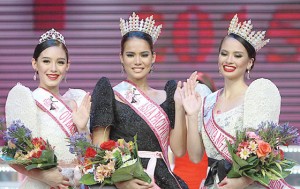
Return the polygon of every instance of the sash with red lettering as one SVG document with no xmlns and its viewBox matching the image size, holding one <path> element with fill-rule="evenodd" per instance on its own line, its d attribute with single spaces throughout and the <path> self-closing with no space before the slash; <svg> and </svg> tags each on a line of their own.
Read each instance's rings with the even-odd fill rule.
<svg viewBox="0 0 300 189">
<path fill-rule="evenodd" d="M 204 129 L 209 138 L 214 146 L 218 151 L 227 161 L 232 162 L 231 156 L 228 150 L 228 148 L 226 144 L 226 140 L 227 140 L 233 143 L 235 139 L 235 138 L 226 132 L 215 122 L 213 112 L 214 106 L 217 101 L 220 91 L 219 91 L 208 96 L 209 100 L 205 97 L 204 104 L 205 110 L 203 111 L 203 115 Z M 273 189 L 293 189 L 295 188 L 291 186 L 282 179 L 275 181 L 271 181 L 268 188 Z"/>
<path fill-rule="evenodd" d="M 37 89 L 33 91 L 33 96 L 36 102 L 37 106 L 49 115 L 60 127 L 66 135 L 68 137 L 72 136 L 77 130 L 77 129 L 72 120 L 72 112 L 70 108 L 60 99 L 49 91 L 45 89 L 41 88 L 37 88 Z"/>
<path fill-rule="evenodd" d="M 154 102 L 148 97 L 132 83 L 128 81 L 123 81 L 116 86 L 112 88 L 115 92 L 115 93 L 121 100 L 125 102 L 148 124 L 156 136 L 159 142 L 165 160 L 168 167 L 170 166 L 168 159 L 168 146 L 170 127 L 169 128 L 170 123 L 168 117 L 162 108 Z"/>
</svg>

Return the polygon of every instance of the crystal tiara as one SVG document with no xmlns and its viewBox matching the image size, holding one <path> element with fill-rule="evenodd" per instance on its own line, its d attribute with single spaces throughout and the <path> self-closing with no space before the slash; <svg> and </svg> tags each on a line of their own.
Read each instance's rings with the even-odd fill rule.
<svg viewBox="0 0 300 189">
<path fill-rule="evenodd" d="M 139 20 L 139 16 L 135 14 L 135 12 L 134 11 L 129 18 L 130 19 L 125 21 L 124 19 L 120 18 L 120 25 L 121 35 L 123 36 L 129 32 L 134 31 L 140 31 L 149 34 L 152 38 L 153 44 L 155 43 L 161 31 L 162 25 L 155 26 L 155 20 L 153 20 L 153 15 L 149 17 L 146 18 L 144 22 L 143 18 L 142 20 Z"/>
<path fill-rule="evenodd" d="M 271 40 L 269 39 L 264 40 L 266 31 L 257 31 L 259 32 L 252 31 L 253 25 L 251 24 L 251 20 L 245 21 L 241 24 L 242 23 L 238 23 L 238 19 L 237 14 L 236 14 L 231 21 L 228 30 L 228 35 L 232 33 L 237 35 L 241 37 L 251 44 L 254 48 L 256 52 L 259 50 Z"/>
<path fill-rule="evenodd" d="M 40 44 L 48 40 L 53 39 L 58 41 L 64 44 L 65 46 L 65 41 L 63 35 L 58 32 L 54 29 L 52 27 L 52 29 L 48 31 L 41 35 L 41 36 L 39 40 L 39 44 Z"/>
</svg>

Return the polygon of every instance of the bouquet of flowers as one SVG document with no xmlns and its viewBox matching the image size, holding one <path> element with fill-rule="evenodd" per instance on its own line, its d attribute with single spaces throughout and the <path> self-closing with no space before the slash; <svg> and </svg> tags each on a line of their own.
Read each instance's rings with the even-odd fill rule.
<svg viewBox="0 0 300 189">
<path fill-rule="evenodd" d="M 4 146 L 1 152 L 1 159 L 11 164 L 15 164 L 24 165 L 27 170 L 30 170 L 35 168 L 44 169 L 49 169 L 57 166 L 57 159 L 54 153 L 54 149 L 50 145 L 49 143 L 40 137 L 38 138 L 33 138 L 29 129 L 19 120 L 15 121 L 14 122 L 8 127 L 6 132 L 4 132 L 4 139 L 7 144 L 8 145 Z"/>
<path fill-rule="evenodd" d="M 117 182 L 126 181 L 135 178 L 142 180 L 146 182 L 151 183 L 151 178 L 145 173 L 138 156 L 137 136 L 134 137 L 134 142 L 131 141 L 127 142 L 123 139 L 120 139 L 117 141 L 110 140 L 101 144 L 99 147 L 92 145 L 90 141 L 85 137 L 85 134 L 80 134 L 76 133 L 69 139 L 70 147 L 70 152 L 76 154 L 82 166 L 82 169 L 84 174 L 80 180 L 80 183 L 87 185 L 92 185 L 100 183 L 102 185 L 108 184 L 111 185 Z"/>
<path fill-rule="evenodd" d="M 227 142 L 228 150 L 232 157 L 232 167 L 227 176 L 229 178 L 237 178 L 245 175 L 255 181 L 257 181 L 263 185 L 268 186 L 271 180 L 278 180 L 287 177 L 290 173 L 290 169 L 297 163 L 295 162 L 284 158 L 284 154 L 280 147 L 282 145 L 299 144 L 300 140 L 300 137 L 297 129 L 287 124 L 279 125 L 272 122 L 262 122 L 256 130 L 253 129 L 240 131 L 236 131 L 236 140 L 232 145 L 228 140 Z"/>
</svg>

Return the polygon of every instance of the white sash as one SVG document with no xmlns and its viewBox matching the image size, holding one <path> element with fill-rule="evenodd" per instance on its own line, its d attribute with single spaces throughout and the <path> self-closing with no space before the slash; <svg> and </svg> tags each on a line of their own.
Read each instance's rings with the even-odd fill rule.
<svg viewBox="0 0 300 189">
<path fill-rule="evenodd" d="M 33 91 L 33 96 L 36 102 L 37 106 L 47 113 L 53 120 L 57 122 L 57 123 L 66 135 L 68 137 L 72 136 L 77 130 L 77 129 L 72 120 L 72 113 L 71 109 L 67 106 L 65 104 L 63 101 L 49 91 L 45 89 L 41 88 L 37 88 L 37 89 Z"/>
<path fill-rule="evenodd" d="M 204 129 L 205 131 L 212 143 L 218 151 L 227 161 L 232 162 L 231 156 L 228 150 L 228 148 L 225 141 L 227 140 L 233 143 L 235 139 L 234 137 L 233 137 L 222 129 L 222 128 L 218 126 L 214 119 L 213 111 L 214 109 L 215 104 L 217 101 L 220 91 L 209 96 L 210 100 L 208 101 L 212 104 L 205 104 L 207 99 L 205 97 L 203 104 L 204 104 L 203 108 L 207 106 L 206 110 L 207 112 L 203 111 L 203 119 Z M 269 187 L 267 188 L 274 189 L 293 189 L 295 188 L 291 186 L 282 179 L 281 180 L 271 181 L 270 180 Z"/>
<path fill-rule="evenodd" d="M 171 168 L 168 160 L 168 145 L 170 128 L 169 127 L 170 123 L 168 117 L 162 108 L 145 95 L 142 91 L 137 88 L 134 84 L 127 81 L 123 81 L 116 86 L 112 88 L 115 92 L 115 93 L 121 100 L 125 102 L 148 124 L 156 136 L 159 142 L 165 160 L 168 167 Z"/>
</svg>

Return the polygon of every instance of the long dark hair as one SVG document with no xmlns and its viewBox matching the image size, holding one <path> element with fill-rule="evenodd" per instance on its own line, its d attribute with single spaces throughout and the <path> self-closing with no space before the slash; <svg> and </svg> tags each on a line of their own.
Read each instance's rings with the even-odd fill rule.
<svg viewBox="0 0 300 189">
<path fill-rule="evenodd" d="M 136 38 L 145 40 L 149 45 L 152 55 L 154 51 L 153 50 L 153 43 L 152 38 L 149 34 L 139 31 L 132 31 L 130 32 L 129 32 L 122 37 L 121 46 L 121 54 L 123 54 L 124 50 L 124 46 L 126 42 L 127 41 L 132 38 Z"/>
<path fill-rule="evenodd" d="M 249 57 L 249 58 L 253 58 L 253 63 L 250 69 L 251 70 L 253 69 L 255 60 L 256 60 L 256 52 L 253 46 L 247 41 L 241 37 L 235 34 L 232 33 L 230 34 L 223 38 L 223 39 L 220 44 L 219 48 L 219 52 L 220 52 L 222 44 L 223 44 L 224 39 L 230 37 L 235 39 L 239 41 L 245 48 Z"/>
<path fill-rule="evenodd" d="M 51 39 L 46 41 L 45 41 L 42 43 L 38 44 L 35 48 L 33 56 L 34 59 L 37 60 L 41 53 L 42 52 L 46 49 L 53 46 L 62 47 L 66 54 L 67 60 L 68 63 L 69 57 L 68 50 L 64 44 L 57 40 Z"/>
</svg>

